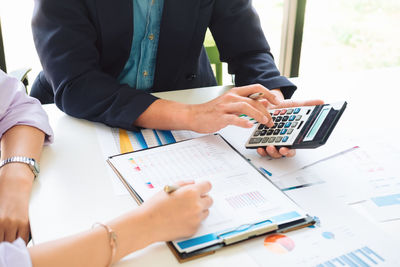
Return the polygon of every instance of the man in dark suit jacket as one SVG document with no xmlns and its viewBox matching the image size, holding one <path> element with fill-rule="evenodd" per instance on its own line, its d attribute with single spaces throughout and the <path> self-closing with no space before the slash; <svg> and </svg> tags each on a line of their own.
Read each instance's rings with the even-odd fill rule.
<svg viewBox="0 0 400 267">
<path fill-rule="evenodd" d="M 251 128 L 250 123 L 236 115 L 245 113 L 262 123 L 271 125 L 272 121 L 267 109 L 280 103 L 285 98 L 290 98 L 295 89 L 294 85 L 284 77 L 280 76 L 261 28 L 259 19 L 251 4 L 251 0 L 164 0 L 158 40 L 153 87 L 146 90 L 139 90 L 126 84 L 122 84 L 117 80 L 130 55 L 133 34 L 133 0 L 36 0 L 32 26 L 35 43 L 43 68 L 32 88 L 31 94 L 44 103 L 55 102 L 60 109 L 73 116 L 131 130 L 141 127 L 164 129 L 187 129 L 199 132 L 214 132 L 230 124 Z M 208 26 L 219 49 L 222 61 L 228 63 L 230 73 L 235 75 L 236 86 L 245 86 L 235 88 L 224 95 L 204 104 L 198 105 L 186 105 L 156 98 L 149 93 L 155 92 L 210 86 L 217 85 L 202 43 Z M 282 149 L 281 154 L 272 147 L 269 154 L 276 157 L 293 155 L 294 151 Z M 264 92 L 264 99 L 260 101 L 251 100 L 247 96 L 255 92 Z M 260 150 L 260 154 L 267 154 Z"/>
</svg>

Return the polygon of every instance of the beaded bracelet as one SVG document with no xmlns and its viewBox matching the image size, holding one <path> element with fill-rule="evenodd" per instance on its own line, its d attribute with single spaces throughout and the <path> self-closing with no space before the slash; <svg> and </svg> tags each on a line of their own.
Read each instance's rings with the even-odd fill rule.
<svg viewBox="0 0 400 267">
<path fill-rule="evenodd" d="M 106 266 L 111 266 L 112 263 L 116 254 L 117 248 L 117 236 L 116 234 L 108 225 L 97 222 L 93 224 L 92 229 L 97 226 L 101 226 L 102 227 L 107 231 L 109 239 L 111 250 L 111 257 L 108 265 Z"/>
</svg>

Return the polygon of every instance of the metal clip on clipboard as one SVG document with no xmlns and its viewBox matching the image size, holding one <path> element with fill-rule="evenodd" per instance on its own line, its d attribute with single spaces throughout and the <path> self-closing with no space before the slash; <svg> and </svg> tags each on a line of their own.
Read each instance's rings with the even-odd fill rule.
<svg viewBox="0 0 400 267">
<path fill-rule="evenodd" d="M 257 226 L 257 224 L 248 224 L 240 226 L 237 228 L 231 231 L 223 233 L 218 235 L 219 238 L 223 239 L 223 244 L 228 245 L 241 241 L 248 239 L 254 236 L 258 236 L 267 233 L 275 231 L 279 229 L 278 225 L 274 223 L 268 223 L 266 222 L 271 222 L 269 221 L 265 221 L 261 223 L 266 223 L 268 224 L 253 229 L 253 227 Z"/>
</svg>

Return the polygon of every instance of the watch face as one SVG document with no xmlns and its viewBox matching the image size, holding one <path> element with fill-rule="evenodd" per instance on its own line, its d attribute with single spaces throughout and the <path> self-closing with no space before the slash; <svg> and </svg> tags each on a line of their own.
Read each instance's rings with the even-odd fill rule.
<svg viewBox="0 0 400 267">
<path fill-rule="evenodd" d="M 39 164 L 32 158 L 29 158 L 29 164 L 32 171 L 34 173 L 35 177 L 39 174 L 40 170 Z"/>
<path fill-rule="evenodd" d="M 32 159 L 34 164 L 34 168 L 37 176 L 37 173 L 38 175 L 40 171 L 40 167 L 38 163 L 33 159 Z"/>
</svg>

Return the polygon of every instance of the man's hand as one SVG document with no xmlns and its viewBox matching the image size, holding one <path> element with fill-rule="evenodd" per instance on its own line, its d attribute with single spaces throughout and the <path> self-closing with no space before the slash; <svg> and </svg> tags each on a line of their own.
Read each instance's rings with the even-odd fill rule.
<svg viewBox="0 0 400 267">
<path fill-rule="evenodd" d="M 269 106 L 279 105 L 281 103 L 276 94 L 262 86 L 257 84 L 258 85 L 252 85 L 233 88 L 224 94 L 206 103 L 190 106 L 189 114 L 189 129 L 201 133 L 213 133 L 229 125 L 234 125 L 245 128 L 251 128 L 254 124 L 243 118 L 239 117 L 240 114 L 244 114 L 255 119 L 259 122 L 268 126 L 272 126 L 273 124 L 271 116 L 267 110 Z M 264 94 L 257 100 L 251 99 L 247 96 L 259 92 Z"/>
<path fill-rule="evenodd" d="M 280 92 L 280 90 L 270 90 L 273 91 L 275 95 L 276 94 L 278 99 L 280 100 L 280 104 L 276 105 L 272 105 L 268 108 L 271 109 L 287 108 L 301 106 L 307 106 L 320 105 L 324 103 L 322 100 L 304 100 L 304 101 L 288 99 L 289 100 L 285 100 L 284 101 L 283 96 Z M 282 147 L 278 150 L 275 146 L 268 146 L 265 148 L 258 148 L 257 151 L 259 155 L 264 156 L 269 156 L 273 158 L 290 157 L 292 157 L 296 155 L 296 151 L 294 149 L 290 149 L 286 147 Z"/>
<path fill-rule="evenodd" d="M 150 128 L 164 130 L 190 130 L 202 133 L 213 133 L 229 125 L 235 125 L 241 127 L 250 128 L 254 125 L 244 118 L 238 116 L 242 114 L 245 114 L 264 124 L 272 126 L 273 124 L 270 114 L 266 111 L 268 106 L 280 104 L 275 94 L 261 85 L 251 85 L 247 86 L 233 88 L 224 94 L 208 102 L 200 104 L 185 104 L 169 100 L 159 99 L 153 102 L 137 119 L 133 124 L 145 128 Z M 250 99 L 248 96 L 255 93 L 264 93 L 258 100 Z"/>
</svg>

